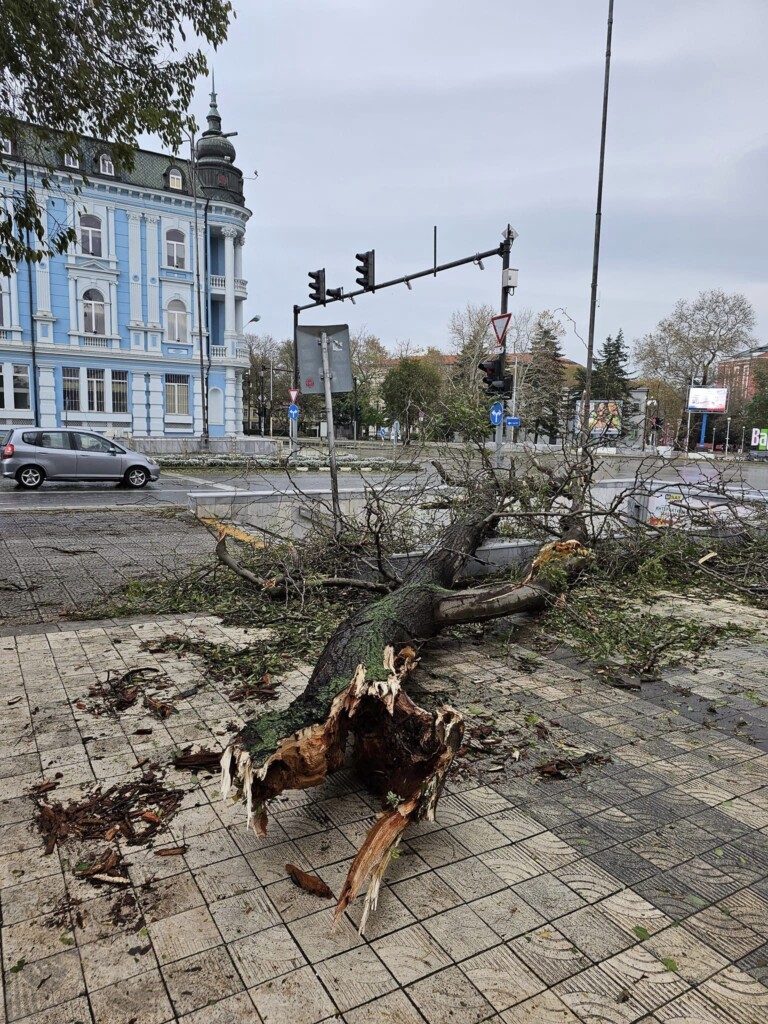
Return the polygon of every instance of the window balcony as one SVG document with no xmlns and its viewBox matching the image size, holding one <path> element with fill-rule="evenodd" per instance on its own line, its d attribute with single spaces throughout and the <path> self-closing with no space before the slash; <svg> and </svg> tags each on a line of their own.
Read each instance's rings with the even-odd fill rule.
<svg viewBox="0 0 768 1024">
<path fill-rule="evenodd" d="M 80 335 L 82 347 L 109 349 L 113 347 L 113 339 L 108 336 L 86 334 Z"/>
<path fill-rule="evenodd" d="M 211 345 L 210 349 L 211 359 L 224 359 L 227 354 L 227 350 L 226 346 L 222 345 Z"/>
</svg>

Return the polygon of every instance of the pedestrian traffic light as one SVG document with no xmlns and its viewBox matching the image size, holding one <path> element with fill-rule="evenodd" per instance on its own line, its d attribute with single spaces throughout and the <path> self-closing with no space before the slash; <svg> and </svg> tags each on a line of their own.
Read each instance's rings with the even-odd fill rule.
<svg viewBox="0 0 768 1024">
<path fill-rule="evenodd" d="M 651 425 L 654 430 L 660 429 L 663 425 L 663 419 L 656 416 L 651 418 Z"/>
<path fill-rule="evenodd" d="M 504 389 L 504 385 L 503 356 L 500 355 L 492 359 L 489 359 L 479 363 L 479 368 L 484 374 L 482 382 L 486 390 L 486 394 L 493 395 L 502 393 Z"/>
<path fill-rule="evenodd" d="M 366 252 L 356 254 L 356 259 L 359 263 L 356 267 L 356 283 L 365 290 L 375 290 L 375 251 L 371 250 Z"/>
<path fill-rule="evenodd" d="M 325 296 L 326 292 L 325 281 L 325 268 L 314 272 L 309 272 L 309 294 L 313 302 L 325 304 Z"/>
</svg>

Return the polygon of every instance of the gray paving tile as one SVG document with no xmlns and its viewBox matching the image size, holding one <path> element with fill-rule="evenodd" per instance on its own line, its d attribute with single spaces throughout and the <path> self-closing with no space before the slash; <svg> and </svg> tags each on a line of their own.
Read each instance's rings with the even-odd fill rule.
<svg viewBox="0 0 768 1024">
<path fill-rule="evenodd" d="M 415 924 L 399 931 L 383 937 L 370 943 L 372 947 L 401 985 L 405 985 L 449 965 L 451 961 L 449 956 L 421 924 Z"/>
<path fill-rule="evenodd" d="M 532 907 L 550 921 L 580 908 L 586 905 L 585 901 L 572 889 L 554 875 L 548 873 L 525 881 L 512 886 L 513 891 L 520 896 Z"/>
<path fill-rule="evenodd" d="M 211 1003 L 243 991 L 243 984 L 228 952 L 223 946 L 218 948 L 197 954 L 182 960 L 175 961 L 162 969 L 162 974 L 175 1011 L 179 1015 L 187 1014 L 206 1006 Z"/>
<path fill-rule="evenodd" d="M 455 961 L 463 960 L 499 943 L 499 937 L 469 906 L 463 905 L 444 912 L 426 920 L 423 925 L 429 933 Z"/>
<path fill-rule="evenodd" d="M 430 1024 L 443 1024 L 447 1019 L 458 1024 L 476 1024 L 492 1015 L 493 1008 L 462 971 L 456 966 L 441 971 L 413 984 L 408 987 L 408 994 Z"/>
<path fill-rule="evenodd" d="M 397 988 L 397 982 L 370 946 L 362 946 L 326 960 L 318 965 L 317 972 L 339 1010 L 344 1012 L 383 996 Z"/>
<path fill-rule="evenodd" d="M 263 1024 L 284 1024 L 289 1021 L 293 1024 L 313 1024 L 334 1016 L 336 1008 L 309 966 L 303 967 L 280 976 L 249 990 L 251 997 Z"/>
</svg>

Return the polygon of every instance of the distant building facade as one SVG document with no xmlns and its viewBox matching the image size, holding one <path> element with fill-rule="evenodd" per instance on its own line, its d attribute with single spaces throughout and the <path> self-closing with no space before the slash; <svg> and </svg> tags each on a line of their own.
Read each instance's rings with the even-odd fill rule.
<svg viewBox="0 0 768 1024">
<path fill-rule="evenodd" d="M 29 182 L 47 216 L 47 231 L 62 223 L 75 229 L 78 240 L 67 254 L 16 267 L 16 273 L 0 280 L 0 425 L 78 426 L 133 436 L 200 436 L 204 427 L 204 396 L 211 437 L 242 433 L 242 375 L 249 363 L 242 330 L 247 289 L 242 270 L 243 241 L 250 212 L 244 205 L 242 173 L 235 167 L 235 148 L 223 132 L 213 91 L 206 130 L 196 143 L 195 162 L 137 149 L 133 171 L 116 173 L 109 144 L 83 137 L 76 152 L 46 152 L 44 161 L 24 140 L 1 142 L 8 173 L 0 173 L 0 200 L 10 206 L 23 185 L 23 163 L 26 158 Z M 54 167 L 46 188 L 44 164 Z"/>
<path fill-rule="evenodd" d="M 768 358 L 768 344 L 743 351 L 727 359 L 722 360 L 718 365 L 717 374 L 717 386 L 727 388 L 729 393 L 729 407 L 732 408 L 739 403 L 748 401 L 755 396 L 756 384 L 754 370 L 756 364 L 760 361 Z"/>
</svg>

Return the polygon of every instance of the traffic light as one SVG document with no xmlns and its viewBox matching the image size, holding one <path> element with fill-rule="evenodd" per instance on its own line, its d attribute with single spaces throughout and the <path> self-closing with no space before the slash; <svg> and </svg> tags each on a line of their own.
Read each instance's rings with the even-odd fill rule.
<svg viewBox="0 0 768 1024">
<path fill-rule="evenodd" d="M 488 395 L 502 394 L 504 390 L 505 384 L 504 378 L 503 355 L 479 363 L 479 368 L 484 374 L 482 382 Z"/>
<path fill-rule="evenodd" d="M 356 283 L 362 288 L 366 290 L 375 290 L 375 251 L 371 250 L 366 252 L 356 254 L 356 259 L 359 263 L 356 267 Z"/>
<path fill-rule="evenodd" d="M 313 302 L 325 304 L 326 287 L 325 286 L 325 268 L 314 272 L 309 272 L 309 294 Z"/>
<path fill-rule="evenodd" d="M 651 426 L 653 430 L 660 429 L 663 425 L 664 420 L 660 417 L 655 416 L 651 418 Z"/>
<path fill-rule="evenodd" d="M 339 287 L 340 288 L 331 288 L 326 290 L 326 295 L 330 298 L 334 300 L 341 300 L 343 296 L 343 288 Z"/>
</svg>

